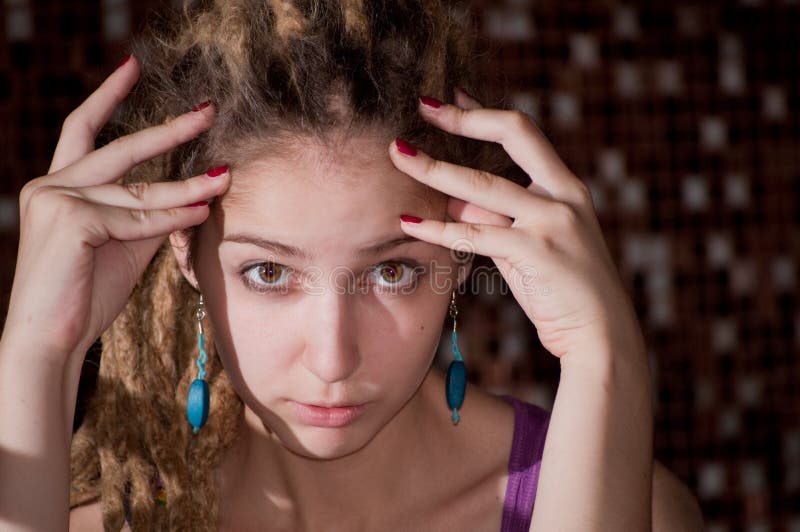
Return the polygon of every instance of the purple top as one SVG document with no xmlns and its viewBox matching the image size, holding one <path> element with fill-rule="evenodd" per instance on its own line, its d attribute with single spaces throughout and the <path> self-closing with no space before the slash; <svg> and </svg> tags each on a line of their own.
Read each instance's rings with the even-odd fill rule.
<svg viewBox="0 0 800 532">
<path fill-rule="evenodd" d="M 500 396 L 513 405 L 515 412 L 515 420 L 513 440 L 508 467 L 509 475 L 504 502 L 501 532 L 528 532 L 530 527 L 544 444 L 550 417 L 549 412 L 535 405 L 521 401 L 509 395 Z"/>
</svg>

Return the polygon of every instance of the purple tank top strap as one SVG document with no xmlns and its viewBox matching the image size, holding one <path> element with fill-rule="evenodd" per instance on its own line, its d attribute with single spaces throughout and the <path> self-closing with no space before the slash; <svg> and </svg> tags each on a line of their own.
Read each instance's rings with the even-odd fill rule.
<svg viewBox="0 0 800 532">
<path fill-rule="evenodd" d="M 529 532 L 539 475 L 544 444 L 550 417 L 549 412 L 535 405 L 521 401 L 509 395 L 500 396 L 513 405 L 515 412 L 515 420 L 513 440 L 508 467 L 509 475 L 504 504 L 501 532 Z"/>
</svg>

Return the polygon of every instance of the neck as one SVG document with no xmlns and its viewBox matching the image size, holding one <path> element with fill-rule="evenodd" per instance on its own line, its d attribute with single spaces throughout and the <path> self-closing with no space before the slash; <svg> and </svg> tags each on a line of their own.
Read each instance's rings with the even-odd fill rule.
<svg viewBox="0 0 800 532">
<path fill-rule="evenodd" d="M 378 519 L 383 519 L 390 508 L 397 508 L 397 500 L 410 500 L 409 486 L 414 486 L 424 498 L 423 486 L 432 482 L 429 472 L 440 466 L 450 445 L 447 429 L 448 417 L 444 403 L 443 378 L 438 370 L 432 368 L 414 395 L 392 419 L 362 448 L 343 457 L 325 460 L 304 457 L 287 449 L 272 431 L 267 429 L 255 413 L 246 406 L 240 436 L 226 455 L 220 468 L 221 522 L 241 521 L 243 515 L 258 522 L 258 515 L 276 525 L 276 516 L 295 530 L 314 530 L 331 529 L 331 518 L 339 525 L 350 522 L 355 528 L 374 529 Z"/>
</svg>

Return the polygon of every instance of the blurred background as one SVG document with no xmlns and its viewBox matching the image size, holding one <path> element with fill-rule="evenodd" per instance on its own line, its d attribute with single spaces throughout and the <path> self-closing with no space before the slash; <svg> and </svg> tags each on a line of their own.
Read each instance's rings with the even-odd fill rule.
<svg viewBox="0 0 800 532">
<path fill-rule="evenodd" d="M 606 238 L 639 314 L 648 343 L 655 388 L 655 455 L 696 492 L 710 531 L 800 531 L 800 311 L 797 304 L 800 251 L 800 86 L 800 2 L 793 0 L 672 1 L 474 0 L 471 4 L 489 60 L 482 78 L 510 106 L 532 114 L 573 171 L 589 184 Z M 4 317 L 14 271 L 18 234 L 17 194 L 25 181 L 46 172 L 64 117 L 96 87 L 124 55 L 126 39 L 137 32 L 147 12 L 164 1 L 95 0 L 67 1 L 4 0 L 0 8 L 0 141 L 4 171 L 0 184 L 0 306 Z M 495 292 L 467 299 L 459 308 L 460 343 L 473 382 L 498 393 L 510 393 L 550 409 L 559 377 L 558 361 L 542 349 L 534 329 L 511 296 Z M 78 411 L 92 390 L 97 353 L 89 353 L 82 382 Z M 437 362 L 444 369 L 451 358 L 449 340 L 444 336 Z"/>
</svg>

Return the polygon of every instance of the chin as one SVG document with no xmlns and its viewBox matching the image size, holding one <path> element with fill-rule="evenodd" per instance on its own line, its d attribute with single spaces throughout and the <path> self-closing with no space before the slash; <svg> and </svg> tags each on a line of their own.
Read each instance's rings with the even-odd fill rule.
<svg viewBox="0 0 800 532">
<path fill-rule="evenodd" d="M 326 428 L 310 426 L 296 425 L 290 427 L 291 433 L 286 439 L 279 434 L 281 442 L 285 448 L 294 454 L 310 459 L 323 460 L 334 460 L 345 457 L 362 449 L 371 441 L 375 434 L 367 432 L 363 427 L 351 426 L 336 428 Z"/>
</svg>

